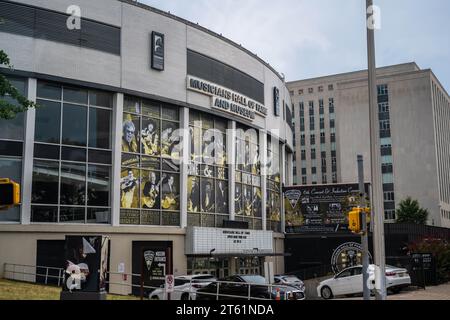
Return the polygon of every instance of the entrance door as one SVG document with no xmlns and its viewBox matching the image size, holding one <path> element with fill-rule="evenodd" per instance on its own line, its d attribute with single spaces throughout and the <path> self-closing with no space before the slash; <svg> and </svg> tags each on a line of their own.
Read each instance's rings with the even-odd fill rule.
<svg viewBox="0 0 450 320">
<path fill-rule="evenodd" d="M 239 258 L 238 263 L 239 263 L 238 270 L 238 274 L 251 275 L 261 275 L 262 273 L 262 268 L 261 270 L 262 263 L 261 258 L 257 257 L 248 257 L 244 258 Z"/>
</svg>

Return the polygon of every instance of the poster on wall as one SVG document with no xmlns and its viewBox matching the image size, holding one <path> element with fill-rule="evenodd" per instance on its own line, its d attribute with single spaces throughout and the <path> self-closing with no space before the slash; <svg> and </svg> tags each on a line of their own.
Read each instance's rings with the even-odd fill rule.
<svg viewBox="0 0 450 320">
<path fill-rule="evenodd" d="M 152 52 L 151 63 L 151 67 L 156 70 L 161 71 L 165 70 L 164 69 L 164 61 L 165 41 L 165 37 L 163 34 L 156 32 L 152 32 L 152 36 L 151 34 L 152 40 L 152 47 L 151 54 Z"/>
<path fill-rule="evenodd" d="M 297 233 L 325 233 L 348 232 L 348 220 L 346 215 L 352 207 L 358 206 L 360 202 L 359 189 L 358 184 L 338 184 L 340 185 L 318 186 L 303 186 L 287 187 L 283 189 L 284 195 L 286 218 L 286 232 Z M 369 192 L 369 184 L 365 184 L 366 194 Z M 369 201 L 366 197 L 367 206 L 370 206 Z"/>
<path fill-rule="evenodd" d="M 63 292 L 100 292 L 105 291 L 106 287 L 109 252 L 109 242 L 108 238 L 101 236 L 66 236 L 65 247 L 65 267 Z"/>
</svg>

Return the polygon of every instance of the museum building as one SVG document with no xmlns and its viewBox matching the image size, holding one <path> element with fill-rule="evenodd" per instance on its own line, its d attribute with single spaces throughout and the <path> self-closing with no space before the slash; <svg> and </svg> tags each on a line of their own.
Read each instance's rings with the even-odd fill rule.
<svg viewBox="0 0 450 320">
<path fill-rule="evenodd" d="M 134 1 L 120 0 L 79 0 L 75 8 L 70 1 L 0 1 L 0 48 L 8 54 L 15 69 L 1 69 L 14 86 L 39 106 L 10 120 L 0 120 L 0 178 L 9 178 L 21 184 L 21 205 L 0 213 L 0 275 L 4 272 L 5 264 L 63 267 L 65 235 L 106 236 L 110 239 L 109 271 L 141 274 L 144 252 L 153 252 L 161 258 L 144 271 L 157 278 L 166 267 L 167 253 L 173 262 L 172 271 L 175 275 L 211 273 L 219 277 L 237 273 L 264 274 L 264 262 L 273 263 L 275 273 L 284 273 L 284 227 L 282 185 L 292 185 L 293 135 L 290 96 L 283 77 L 267 63 L 241 46 L 199 25 Z M 132 287 L 112 285 L 109 292 L 129 294 Z M 131 284 L 139 279 L 111 275 L 111 282 L 121 281 Z M 27 275 L 25 280 L 33 280 L 33 275 Z"/>
</svg>

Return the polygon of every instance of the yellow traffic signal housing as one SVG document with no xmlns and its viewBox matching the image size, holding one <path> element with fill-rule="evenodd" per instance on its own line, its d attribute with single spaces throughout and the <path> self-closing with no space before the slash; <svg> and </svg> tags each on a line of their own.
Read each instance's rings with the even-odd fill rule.
<svg viewBox="0 0 450 320">
<path fill-rule="evenodd" d="M 351 211 L 350 211 L 348 216 L 349 224 L 349 229 L 354 233 L 360 233 L 361 231 L 361 221 L 362 221 L 361 217 L 362 209 L 358 208 L 356 208 Z"/>
<path fill-rule="evenodd" d="M 348 213 L 349 229 L 354 233 L 360 233 L 362 232 L 362 228 L 363 214 L 367 215 L 366 216 L 366 223 L 370 223 L 370 208 L 354 208 Z"/>
<path fill-rule="evenodd" d="M 0 208 L 6 208 L 14 206 L 20 204 L 20 185 L 17 183 L 9 179 L 0 179 Z"/>
</svg>

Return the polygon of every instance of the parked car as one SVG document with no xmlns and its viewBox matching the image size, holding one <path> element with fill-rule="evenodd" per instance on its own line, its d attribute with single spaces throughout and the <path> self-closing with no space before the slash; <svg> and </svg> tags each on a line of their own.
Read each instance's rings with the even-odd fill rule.
<svg viewBox="0 0 450 320">
<path fill-rule="evenodd" d="M 305 287 L 304 282 L 294 275 L 276 275 L 274 276 L 275 284 L 284 285 L 289 285 L 295 287 L 297 287 L 300 291 L 304 292 L 305 291 Z"/>
<path fill-rule="evenodd" d="M 290 286 L 271 286 L 266 283 L 266 279 L 259 275 L 234 275 L 219 280 L 218 282 L 212 282 L 207 286 L 197 291 L 197 300 L 217 300 L 217 293 L 219 293 L 219 300 L 248 300 L 249 294 L 249 285 L 250 287 L 250 299 L 260 299 L 275 300 L 279 291 L 280 299 L 282 299 L 286 296 L 289 300 L 302 300 L 305 298 L 303 292 L 296 287 Z"/>
<path fill-rule="evenodd" d="M 198 275 L 180 276 L 174 278 L 174 291 L 171 295 L 171 300 L 196 300 L 196 291 L 208 285 L 212 282 L 217 280 L 213 275 L 207 274 L 202 274 Z M 160 288 L 156 289 L 149 294 L 149 298 L 153 300 L 166 300 L 166 294 L 163 284 Z"/>
<path fill-rule="evenodd" d="M 318 296 L 327 299 L 331 299 L 336 296 L 345 295 L 359 294 L 363 292 L 363 285 L 362 266 L 354 266 L 344 270 L 332 278 L 323 281 L 318 285 L 317 290 Z M 390 266 L 386 266 L 386 288 L 396 293 L 400 292 L 402 289 L 411 285 L 411 279 L 406 269 Z M 374 290 L 375 270 L 375 265 L 369 265 L 369 289 Z"/>
</svg>

